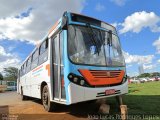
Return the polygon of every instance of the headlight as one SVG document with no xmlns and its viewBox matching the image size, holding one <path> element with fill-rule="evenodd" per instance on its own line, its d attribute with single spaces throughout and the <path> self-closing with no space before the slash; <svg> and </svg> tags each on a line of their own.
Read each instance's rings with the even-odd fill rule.
<svg viewBox="0 0 160 120">
<path fill-rule="evenodd" d="M 74 82 L 77 82 L 78 80 L 77 76 L 76 78 L 75 76 L 73 79 Z"/>
<path fill-rule="evenodd" d="M 73 79 L 73 75 L 69 75 L 70 80 L 72 77 Z"/>
<path fill-rule="evenodd" d="M 85 81 L 84 80 L 80 80 L 80 85 L 84 85 L 85 83 Z"/>
<path fill-rule="evenodd" d="M 72 73 L 71 72 L 68 76 L 68 79 L 72 82 L 78 85 L 83 86 L 89 86 L 89 85 L 83 77 Z"/>
</svg>

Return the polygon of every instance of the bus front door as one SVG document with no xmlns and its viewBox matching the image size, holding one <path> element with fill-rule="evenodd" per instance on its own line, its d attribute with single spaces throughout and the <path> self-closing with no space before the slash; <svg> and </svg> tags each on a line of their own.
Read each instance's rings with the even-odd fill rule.
<svg viewBox="0 0 160 120">
<path fill-rule="evenodd" d="M 58 34 L 53 38 L 52 44 L 53 42 L 52 46 L 53 44 L 53 56 L 52 54 L 53 58 L 52 57 L 53 61 L 53 81 L 54 87 L 53 85 L 54 96 L 54 100 L 63 101 L 65 101 L 65 94 L 64 79 L 63 80 L 64 73 L 63 68 L 64 70 L 63 59 L 63 32 L 62 32 Z"/>
</svg>

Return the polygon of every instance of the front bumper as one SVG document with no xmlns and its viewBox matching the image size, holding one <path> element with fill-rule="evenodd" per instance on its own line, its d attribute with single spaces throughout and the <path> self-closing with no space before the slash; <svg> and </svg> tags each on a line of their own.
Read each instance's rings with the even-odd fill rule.
<svg viewBox="0 0 160 120">
<path fill-rule="evenodd" d="M 92 88 L 80 86 L 73 83 L 70 83 L 68 87 L 69 102 L 68 104 L 78 103 L 79 102 L 92 100 L 97 99 L 103 98 L 116 96 L 128 93 L 128 81 L 126 81 L 126 82 L 120 85 L 110 87 L 106 87 Z M 106 95 L 105 92 L 107 90 L 111 90 L 109 89 L 113 89 L 115 90 L 115 94 L 110 95 Z"/>
</svg>

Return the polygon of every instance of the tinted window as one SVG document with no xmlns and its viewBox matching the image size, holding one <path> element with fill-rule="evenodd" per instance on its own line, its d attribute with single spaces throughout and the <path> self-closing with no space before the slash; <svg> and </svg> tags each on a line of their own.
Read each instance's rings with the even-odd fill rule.
<svg viewBox="0 0 160 120">
<path fill-rule="evenodd" d="M 48 39 L 46 40 L 41 44 L 40 49 L 40 54 L 44 53 L 48 47 Z"/>
<path fill-rule="evenodd" d="M 44 62 L 48 59 L 48 39 L 46 40 L 41 44 L 40 49 L 39 63 L 40 64 Z"/>
<path fill-rule="evenodd" d="M 25 66 L 23 63 L 22 70 L 22 75 L 26 74 L 25 73 L 24 65 Z"/>
<path fill-rule="evenodd" d="M 33 53 L 32 58 L 32 62 L 31 69 L 35 68 L 38 64 L 38 57 L 39 53 L 38 55 L 38 49 L 35 49 L 37 50 Z"/>
<path fill-rule="evenodd" d="M 26 72 L 27 74 L 30 70 L 31 62 L 31 57 L 30 56 L 28 60 L 27 61 L 27 65 Z"/>
<path fill-rule="evenodd" d="M 21 77 L 23 74 L 23 68 L 21 66 L 20 75 Z"/>
<path fill-rule="evenodd" d="M 64 80 L 64 69 L 63 65 L 64 67 L 63 58 L 64 45 L 63 42 L 63 33 L 62 31 L 59 35 L 60 39 L 60 57 L 61 63 L 60 61 L 61 65 L 60 68 L 60 72 L 61 86 L 61 98 L 65 99 L 66 97 L 65 91 Z"/>
<path fill-rule="evenodd" d="M 38 58 L 38 49 L 35 49 L 37 50 L 33 53 L 32 60 L 33 61 Z"/>
<path fill-rule="evenodd" d="M 64 50 L 63 43 L 63 32 L 61 32 L 60 35 L 60 51 L 61 63 L 63 66 L 63 48 Z"/>
<path fill-rule="evenodd" d="M 24 75 L 26 72 L 26 63 L 25 61 L 24 68 Z"/>
</svg>

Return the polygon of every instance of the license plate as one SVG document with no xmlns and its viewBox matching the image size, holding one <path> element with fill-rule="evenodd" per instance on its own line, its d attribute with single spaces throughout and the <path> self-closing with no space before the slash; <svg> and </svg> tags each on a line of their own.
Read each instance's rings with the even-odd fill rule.
<svg viewBox="0 0 160 120">
<path fill-rule="evenodd" d="M 115 94 L 115 89 L 109 89 L 111 90 L 106 90 L 105 93 L 107 95 Z"/>
</svg>

